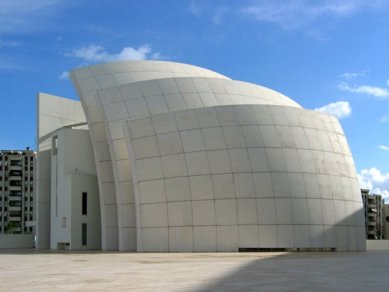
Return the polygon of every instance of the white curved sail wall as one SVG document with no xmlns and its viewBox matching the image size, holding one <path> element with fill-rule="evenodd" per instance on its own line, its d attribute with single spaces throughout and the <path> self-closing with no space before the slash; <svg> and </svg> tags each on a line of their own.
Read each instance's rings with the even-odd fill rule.
<svg viewBox="0 0 389 292">
<path fill-rule="evenodd" d="M 342 131 L 336 118 L 303 109 L 268 105 L 235 105 L 182 111 L 129 120 L 125 126 L 134 174 L 135 197 L 137 209 L 138 251 L 182 252 L 205 251 L 237 251 L 242 248 L 333 249 L 340 251 L 365 250 L 363 210 L 354 164 Z"/>
<path fill-rule="evenodd" d="M 117 198 L 118 192 L 115 188 L 114 177 L 107 138 L 102 108 L 103 104 L 95 93 L 99 90 L 140 81 L 170 77 L 200 76 L 226 79 L 227 77 L 209 70 L 185 64 L 155 61 L 141 61 L 137 62 L 120 62 L 104 64 L 76 69 L 71 72 L 70 77 L 75 85 L 87 118 L 94 154 L 98 177 L 100 197 L 101 212 L 102 250 L 135 250 L 135 225 L 131 223 L 121 226 L 122 221 L 117 218 L 122 218 L 121 211 L 130 211 L 128 207 L 118 206 L 118 202 Z M 126 197 L 123 201 L 127 206 L 134 205 L 130 197 Z M 132 187 L 128 185 L 124 187 L 128 189 Z"/>
<path fill-rule="evenodd" d="M 102 105 L 111 159 L 115 185 L 119 224 L 122 228 L 122 237 L 127 245 L 134 246 L 136 237 L 135 232 L 136 221 L 131 167 L 122 128 L 126 120 L 174 111 L 178 111 L 186 109 L 207 107 L 219 105 L 242 104 L 274 104 L 290 106 L 298 106 L 295 102 L 275 91 L 259 86 L 243 82 L 212 78 L 196 77 L 181 77 L 143 81 L 100 90 L 97 94 Z"/>
<path fill-rule="evenodd" d="M 240 248 L 334 248 L 338 250 L 363 250 L 361 216 L 361 201 L 353 161 L 340 126 L 335 118 L 303 109 L 291 99 L 273 90 L 253 84 L 231 80 L 217 73 L 193 66 L 168 62 L 140 61 L 114 63 L 81 68 L 72 72 L 71 77 L 79 92 L 90 130 L 99 181 L 102 227 L 102 245 L 105 250 L 174 251 L 228 251 Z M 190 173 L 190 168 L 207 167 L 206 173 Z M 355 245 L 342 243 L 344 238 L 347 243 L 355 239 Z M 187 128 L 180 128 L 179 123 L 191 125 Z M 208 235 L 216 241 L 206 241 Z M 268 191 L 264 196 L 262 187 Z"/>
</svg>

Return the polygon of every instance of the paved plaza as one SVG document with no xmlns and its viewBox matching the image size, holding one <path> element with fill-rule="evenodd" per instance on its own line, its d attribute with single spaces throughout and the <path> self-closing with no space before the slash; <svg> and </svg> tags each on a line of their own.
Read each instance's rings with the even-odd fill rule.
<svg viewBox="0 0 389 292">
<path fill-rule="evenodd" d="M 389 251 L 350 253 L 204 253 L 200 254 L 186 253 L 153 253 L 141 254 L 137 253 L 69 252 L 58 253 L 27 251 L 3 251 L 0 255 L 0 291 L 388 291 L 389 283 Z"/>
</svg>

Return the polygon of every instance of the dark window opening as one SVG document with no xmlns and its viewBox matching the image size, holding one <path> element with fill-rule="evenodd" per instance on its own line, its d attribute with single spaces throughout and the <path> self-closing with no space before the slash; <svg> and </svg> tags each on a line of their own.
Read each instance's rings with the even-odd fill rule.
<svg viewBox="0 0 389 292">
<path fill-rule="evenodd" d="M 21 186 L 22 185 L 21 181 L 19 181 L 15 180 L 17 181 L 13 180 L 11 181 L 10 182 L 10 186 Z"/>
<path fill-rule="evenodd" d="M 82 223 L 82 246 L 86 246 L 87 244 L 87 225 L 86 223 Z"/>
<path fill-rule="evenodd" d="M 82 215 L 87 215 L 87 192 L 83 192 L 82 195 Z"/>
</svg>

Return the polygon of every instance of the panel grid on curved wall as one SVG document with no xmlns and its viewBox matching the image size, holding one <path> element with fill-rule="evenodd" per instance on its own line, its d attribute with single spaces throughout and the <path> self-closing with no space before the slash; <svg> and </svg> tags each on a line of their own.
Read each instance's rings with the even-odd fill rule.
<svg viewBox="0 0 389 292">
<path fill-rule="evenodd" d="M 336 118 L 297 108 L 262 105 L 236 105 L 189 110 L 130 120 L 125 126 L 133 170 L 137 217 L 138 251 L 236 251 L 240 248 L 335 248 L 339 250 L 364 250 L 364 224 L 361 201 L 358 196 L 359 188 L 352 158 Z M 262 112 L 267 112 L 269 119 L 264 122 Z M 312 123 L 311 119 L 319 119 L 322 123 Z"/>
<path fill-rule="evenodd" d="M 360 193 L 353 160 L 338 119 L 316 112 L 302 109 L 297 103 L 279 92 L 257 85 L 233 80 L 210 70 L 184 64 L 154 61 L 137 61 L 112 63 L 76 69 L 71 74 L 82 103 L 90 131 L 98 177 L 101 209 L 102 245 L 104 250 L 171 251 L 235 251 L 239 248 L 262 247 L 269 248 L 335 248 L 339 250 L 365 250 L 364 226 Z"/>
<path fill-rule="evenodd" d="M 296 103 L 283 95 L 273 90 L 244 82 L 212 78 L 196 77 L 187 78 L 186 77 L 142 81 L 97 91 L 98 103 L 101 107 L 108 141 L 97 142 L 95 148 L 100 161 L 104 162 L 107 169 L 111 163 L 113 174 L 107 171 L 102 174 L 102 180 L 104 184 L 112 184 L 112 176 L 115 184 L 116 199 L 118 211 L 118 219 L 122 232 L 127 233 L 122 237 L 131 240 L 131 246 L 134 246 L 135 232 L 135 210 L 131 171 L 122 128 L 126 120 L 144 116 L 153 116 L 157 114 L 186 109 L 228 104 L 275 104 L 299 107 Z M 247 115 L 240 115 L 240 119 L 247 120 Z M 106 175 L 111 175 L 105 180 Z M 161 120 L 159 124 L 165 122 Z"/>
<path fill-rule="evenodd" d="M 123 189 L 128 190 L 133 189 L 130 184 L 122 184 L 119 189 L 115 189 L 113 166 L 111 160 L 101 100 L 96 94 L 98 90 L 109 88 L 115 88 L 120 85 L 147 80 L 154 79 L 177 77 L 193 77 L 200 76 L 223 79 L 229 79 L 218 73 L 191 65 L 159 61 L 134 61 L 130 62 L 117 62 L 81 68 L 72 71 L 70 75 L 79 95 L 88 122 L 97 171 L 101 210 L 102 250 L 136 250 L 134 216 L 130 214 L 134 209 L 131 195 L 123 197 L 118 195 Z M 116 98 L 112 95 L 111 99 Z"/>
</svg>

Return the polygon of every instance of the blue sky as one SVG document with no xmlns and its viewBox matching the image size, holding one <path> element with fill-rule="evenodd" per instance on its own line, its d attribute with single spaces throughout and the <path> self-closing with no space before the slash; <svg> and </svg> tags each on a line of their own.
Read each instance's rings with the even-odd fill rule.
<svg viewBox="0 0 389 292">
<path fill-rule="evenodd" d="M 306 108 L 324 111 L 339 117 L 351 147 L 362 186 L 382 193 L 389 199 L 389 1 L 381 0 L 273 0 L 241 1 L 183 0 L 98 0 L 0 0 L 0 99 L 2 103 L 0 142 L 0 149 L 22 149 L 28 146 L 35 148 L 35 98 L 38 91 L 78 99 L 67 75 L 70 70 L 76 67 L 116 60 L 160 59 L 188 63 L 208 68 L 233 78 L 263 85 L 284 93 Z"/>
</svg>

